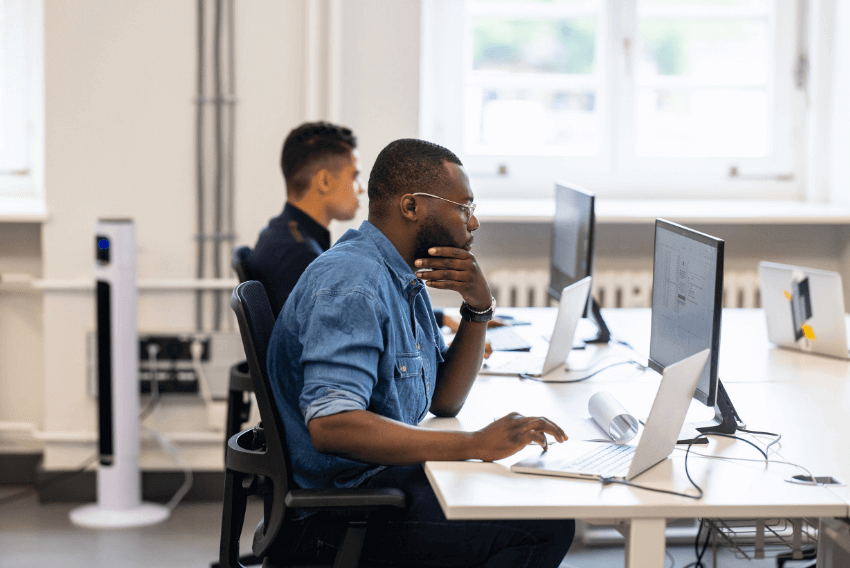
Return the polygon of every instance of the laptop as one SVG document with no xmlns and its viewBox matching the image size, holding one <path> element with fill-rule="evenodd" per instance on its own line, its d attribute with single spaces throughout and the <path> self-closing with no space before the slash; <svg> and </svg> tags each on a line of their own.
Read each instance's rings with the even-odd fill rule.
<svg viewBox="0 0 850 568">
<path fill-rule="evenodd" d="M 480 374 L 519 374 L 540 377 L 565 364 L 573 345 L 573 336 L 587 304 L 591 285 L 592 277 L 589 276 L 563 289 L 553 332 L 545 355 L 522 352 L 511 352 L 501 351 L 493 352 L 482 367 Z"/>
<path fill-rule="evenodd" d="M 759 267 L 760 290 L 761 302 L 765 313 L 769 341 L 777 346 L 846 359 L 850 358 L 848 350 L 843 293 L 841 276 L 835 272 L 767 262 L 760 262 Z"/>
<path fill-rule="evenodd" d="M 605 477 L 630 480 L 667 458 L 673 450 L 682 427 L 699 378 L 708 359 L 710 349 L 706 349 L 677 363 L 666 367 L 642 435 L 637 446 L 580 441 L 568 441 L 562 444 L 550 445 L 548 450 L 539 455 L 525 459 L 511 466 L 511 470 L 515 472 L 586 479 L 599 479 Z"/>
</svg>

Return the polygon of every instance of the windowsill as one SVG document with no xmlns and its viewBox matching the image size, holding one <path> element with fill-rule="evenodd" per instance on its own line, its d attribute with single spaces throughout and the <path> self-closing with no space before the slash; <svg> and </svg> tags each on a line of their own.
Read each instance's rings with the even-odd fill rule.
<svg viewBox="0 0 850 568">
<path fill-rule="evenodd" d="M 0 197 L 0 223 L 41 223 L 46 221 L 48 216 L 44 200 L 39 198 Z"/>
<path fill-rule="evenodd" d="M 595 211 L 597 223 L 641 224 L 653 223 L 657 217 L 679 222 L 729 224 L 850 224 L 850 205 L 806 202 L 802 201 L 736 200 L 611 199 L 597 198 Z M 550 199 L 484 198 L 477 201 L 476 217 L 483 222 L 544 223 L 551 223 L 554 212 L 554 201 Z"/>
</svg>

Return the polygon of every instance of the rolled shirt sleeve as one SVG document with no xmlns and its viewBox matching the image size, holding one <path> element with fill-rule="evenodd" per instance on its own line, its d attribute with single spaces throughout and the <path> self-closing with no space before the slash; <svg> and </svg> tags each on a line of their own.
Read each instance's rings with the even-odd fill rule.
<svg viewBox="0 0 850 568">
<path fill-rule="evenodd" d="M 300 339 L 303 349 L 300 360 L 304 370 L 304 385 L 299 398 L 299 405 L 307 425 L 311 419 L 349 411 L 367 409 L 374 388 L 378 381 L 378 361 L 384 349 L 381 330 L 386 320 L 382 307 L 373 294 L 360 288 L 343 292 L 318 290 L 309 316 L 300 330 Z"/>
</svg>

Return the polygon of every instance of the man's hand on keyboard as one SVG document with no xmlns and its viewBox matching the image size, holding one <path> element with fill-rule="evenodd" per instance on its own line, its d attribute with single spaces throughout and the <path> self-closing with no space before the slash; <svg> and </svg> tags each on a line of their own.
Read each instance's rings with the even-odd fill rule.
<svg viewBox="0 0 850 568">
<path fill-rule="evenodd" d="M 485 461 L 495 461 L 512 455 L 532 442 L 536 442 L 546 450 L 548 446 L 545 433 L 551 434 L 559 443 L 565 441 L 568 437 L 558 425 L 544 417 L 525 417 L 514 411 L 473 434 L 475 445 L 475 451 L 476 457 Z"/>
</svg>

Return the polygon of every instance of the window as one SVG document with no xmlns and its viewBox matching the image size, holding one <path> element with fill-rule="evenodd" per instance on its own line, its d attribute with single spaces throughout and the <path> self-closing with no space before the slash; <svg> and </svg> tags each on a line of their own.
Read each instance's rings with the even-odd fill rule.
<svg viewBox="0 0 850 568">
<path fill-rule="evenodd" d="M 19 216 L 44 215 L 43 166 L 43 32 L 42 2 L 27 0 L 0 0 L 0 216 Z"/>
<path fill-rule="evenodd" d="M 794 65 L 803 48 L 798 44 L 796 3 L 776 0 L 424 0 L 423 11 L 422 135 L 457 152 L 476 181 L 476 192 L 485 195 L 550 195 L 556 177 L 583 183 L 604 195 L 626 197 L 800 197 L 803 144 L 804 92 L 795 83 Z"/>
</svg>

